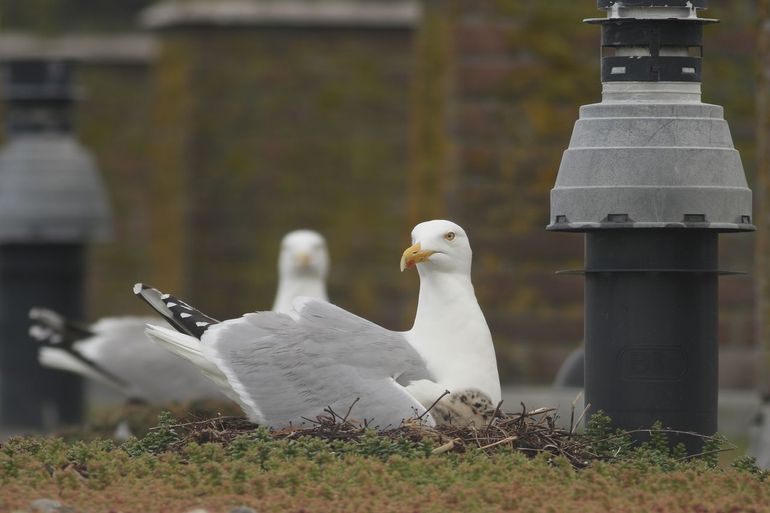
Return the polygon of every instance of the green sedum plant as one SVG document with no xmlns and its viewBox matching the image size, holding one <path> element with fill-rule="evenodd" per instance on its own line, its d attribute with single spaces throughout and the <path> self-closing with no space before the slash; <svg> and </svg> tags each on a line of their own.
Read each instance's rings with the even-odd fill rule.
<svg viewBox="0 0 770 513">
<path fill-rule="evenodd" d="M 582 440 L 600 457 L 585 469 L 577 470 L 570 459 L 542 450 L 533 456 L 507 444 L 492 451 L 472 447 L 462 452 L 435 452 L 442 443 L 430 438 L 387 436 L 366 430 L 354 438 L 305 436 L 278 437 L 262 427 L 242 432 L 225 443 L 189 440 L 173 416 L 164 414 L 146 436 L 120 444 L 102 440 L 69 443 L 57 438 L 15 438 L 0 446 L 0 511 L 24 510 L 35 498 L 50 497 L 84 511 L 156 511 L 181 512 L 200 507 L 221 512 L 238 505 L 247 505 L 259 511 L 297 511 L 466 512 L 543 511 L 544 498 L 552 511 L 574 510 L 589 513 L 604 511 L 644 512 L 653 511 L 762 511 L 770 501 L 767 472 L 759 469 L 754 461 L 745 457 L 728 468 L 713 467 L 712 462 L 683 457 L 683 447 L 669 444 L 668 435 L 656 425 L 647 443 L 634 446 L 628 434 L 614 430 L 608 417 L 595 413 Z M 724 440 L 714 437 L 712 444 L 722 444 Z"/>
</svg>

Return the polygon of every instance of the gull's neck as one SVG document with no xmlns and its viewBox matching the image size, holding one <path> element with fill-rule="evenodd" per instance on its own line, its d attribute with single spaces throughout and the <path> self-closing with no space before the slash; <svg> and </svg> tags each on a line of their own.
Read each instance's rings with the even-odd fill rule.
<svg viewBox="0 0 770 513">
<path fill-rule="evenodd" d="M 286 312 L 291 310 L 292 301 L 299 296 L 303 296 L 317 298 L 328 302 L 328 297 L 326 287 L 325 280 L 316 276 L 304 276 L 290 275 L 280 277 L 278 288 L 272 310 L 278 312 Z"/>
<path fill-rule="evenodd" d="M 449 388 L 476 388 L 488 394 L 493 402 L 499 401 L 500 387 L 492 338 L 484 316 L 478 304 L 469 273 L 420 272 L 420 292 L 414 326 L 407 334 L 409 340 L 426 360 L 429 370 L 438 382 Z"/>
<path fill-rule="evenodd" d="M 460 322 L 459 319 L 448 317 L 451 312 L 461 310 L 477 312 L 483 318 L 475 296 L 474 290 L 469 276 L 458 273 L 433 273 L 420 273 L 420 289 L 415 323 L 412 331 L 422 332 L 426 328 L 433 330 L 440 326 L 445 326 L 451 331 L 455 322 Z"/>
</svg>

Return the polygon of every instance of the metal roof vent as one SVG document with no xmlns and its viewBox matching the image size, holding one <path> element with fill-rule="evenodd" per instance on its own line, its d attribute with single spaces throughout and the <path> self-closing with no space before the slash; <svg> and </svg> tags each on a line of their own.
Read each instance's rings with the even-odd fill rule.
<svg viewBox="0 0 770 513">
<path fill-rule="evenodd" d="M 607 11 L 606 18 L 586 20 L 602 27 L 602 103 L 582 107 L 551 194 L 551 216 L 548 230 L 585 232 L 585 283 L 585 399 L 593 412 L 604 410 L 618 427 L 627 429 L 648 428 L 656 421 L 683 432 L 713 434 L 717 426 L 718 293 L 718 233 L 752 231 L 752 198 L 738 152 L 734 148 L 722 107 L 701 103 L 702 26 L 716 21 L 698 18 L 698 10 L 706 8 L 707 0 L 598 0 L 598 7 Z M 683 435 L 679 438 L 692 454 L 700 450 L 702 439 Z"/>
<path fill-rule="evenodd" d="M 569 146 L 565 152 L 551 196 L 551 218 L 548 230 L 575 231 L 614 228 L 705 228 L 723 231 L 751 231 L 752 199 L 739 154 L 734 148 L 722 106 L 701 103 L 702 25 L 717 21 L 697 17 L 698 10 L 706 7 L 707 0 L 598 0 L 599 7 L 607 10 L 607 18 L 585 20 L 602 28 L 602 103 L 582 106 Z"/>
<path fill-rule="evenodd" d="M 6 130 L 8 141 L 0 149 L 0 243 L 25 242 L 79 242 L 104 239 L 110 234 L 111 216 L 105 191 L 92 155 L 75 138 L 72 132 L 72 104 L 77 99 L 71 82 L 72 68 L 69 62 L 42 60 L 19 60 L 4 63 L 3 90 L 7 106 Z"/>
</svg>

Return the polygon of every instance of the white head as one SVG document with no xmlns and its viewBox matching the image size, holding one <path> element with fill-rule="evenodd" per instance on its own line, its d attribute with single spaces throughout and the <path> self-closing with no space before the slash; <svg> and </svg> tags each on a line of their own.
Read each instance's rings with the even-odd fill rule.
<svg viewBox="0 0 770 513">
<path fill-rule="evenodd" d="M 329 256 L 325 240 L 320 233 L 310 230 L 295 230 L 285 235 L 282 241 L 279 257 L 279 272 L 281 277 L 309 277 L 325 279 L 329 268 Z"/>
<path fill-rule="evenodd" d="M 417 266 L 419 272 L 430 270 L 432 272 L 457 273 L 470 275 L 472 257 L 472 253 L 468 237 L 462 227 L 450 221 L 444 220 L 433 220 L 418 224 L 412 231 L 412 246 L 405 250 L 401 259 L 401 271 Z"/>
</svg>

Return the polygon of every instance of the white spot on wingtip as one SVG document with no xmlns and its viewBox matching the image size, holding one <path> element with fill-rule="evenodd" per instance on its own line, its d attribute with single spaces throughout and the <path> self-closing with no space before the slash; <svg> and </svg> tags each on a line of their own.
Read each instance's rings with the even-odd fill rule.
<svg viewBox="0 0 770 513">
<path fill-rule="evenodd" d="M 142 291 L 142 287 L 143 287 L 142 283 L 136 283 L 135 285 L 134 283 L 133 290 L 134 294 L 138 294 Z"/>
<path fill-rule="evenodd" d="M 199 322 L 196 322 L 196 326 L 200 327 L 204 327 L 209 325 L 211 323 L 201 321 L 197 321 Z"/>
<path fill-rule="evenodd" d="M 50 337 L 51 335 L 51 330 L 43 327 L 39 325 L 34 325 L 29 327 L 29 335 L 33 338 L 37 340 L 42 341 Z"/>
<path fill-rule="evenodd" d="M 165 305 L 169 308 L 173 308 L 171 307 L 177 306 L 177 303 L 171 302 L 169 302 Z"/>
<path fill-rule="evenodd" d="M 191 314 L 187 313 L 181 313 L 180 316 L 182 318 L 188 318 L 192 316 Z"/>
<path fill-rule="evenodd" d="M 164 300 L 169 298 L 170 296 L 170 294 L 162 294 L 160 298 Z"/>
</svg>

